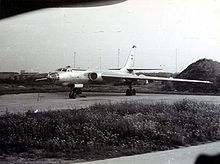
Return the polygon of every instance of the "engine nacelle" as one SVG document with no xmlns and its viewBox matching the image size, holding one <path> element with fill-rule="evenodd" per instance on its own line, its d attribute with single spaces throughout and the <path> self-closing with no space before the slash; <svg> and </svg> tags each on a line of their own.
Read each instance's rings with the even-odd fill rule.
<svg viewBox="0 0 220 164">
<path fill-rule="evenodd" d="M 88 74 L 88 77 L 90 81 L 95 82 L 102 82 L 103 80 L 101 74 L 101 73 L 92 72 Z"/>
</svg>

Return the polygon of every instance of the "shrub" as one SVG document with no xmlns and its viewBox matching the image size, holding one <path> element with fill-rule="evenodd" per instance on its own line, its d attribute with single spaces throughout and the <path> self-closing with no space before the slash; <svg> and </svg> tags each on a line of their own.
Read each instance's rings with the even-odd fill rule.
<svg viewBox="0 0 220 164">
<path fill-rule="evenodd" d="M 219 106 L 215 105 L 190 101 L 186 99 L 172 104 L 159 103 L 157 104 L 150 104 L 131 102 L 125 102 L 113 104 L 96 104 L 90 107 L 79 110 L 72 110 L 52 111 L 35 113 L 29 112 L 22 114 L 12 114 L 8 113 L 0 116 L 0 153 L 9 153 L 7 154 L 26 152 L 31 152 L 31 150 L 43 150 L 37 156 L 57 157 L 86 158 L 109 157 L 160 150 L 164 150 L 174 148 L 178 146 L 216 140 L 220 140 L 220 113 Z"/>
</svg>

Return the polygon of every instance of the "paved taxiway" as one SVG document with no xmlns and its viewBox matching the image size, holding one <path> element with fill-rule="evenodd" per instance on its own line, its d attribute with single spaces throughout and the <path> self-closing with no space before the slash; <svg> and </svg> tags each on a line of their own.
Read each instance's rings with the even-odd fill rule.
<svg viewBox="0 0 220 164">
<path fill-rule="evenodd" d="M 195 164 L 195 161 L 197 157 L 201 154 L 211 155 L 215 155 L 220 153 L 220 142 L 213 142 L 215 143 L 210 143 L 202 145 L 182 148 L 165 151 L 163 151 L 148 153 L 140 155 L 136 155 L 132 156 L 115 158 L 111 159 L 88 162 L 78 163 L 81 164 Z"/>
<path fill-rule="evenodd" d="M 138 94 L 135 96 L 126 96 L 122 93 L 107 93 L 87 92 L 83 94 L 87 97 L 80 97 L 76 99 L 68 99 L 68 92 L 60 92 L 56 93 L 34 93 L 20 94 L 0 95 L 0 114 L 4 114 L 6 111 L 11 112 L 18 112 L 23 113 L 29 110 L 33 111 L 37 110 L 40 111 L 51 110 L 74 109 L 78 109 L 86 107 L 96 103 L 115 103 L 123 101 L 128 101 L 141 102 L 148 103 L 163 102 L 171 103 L 179 100 L 186 99 L 205 102 L 209 103 L 220 104 L 220 96 L 215 96 L 193 95 L 183 95 L 161 94 Z"/>
</svg>

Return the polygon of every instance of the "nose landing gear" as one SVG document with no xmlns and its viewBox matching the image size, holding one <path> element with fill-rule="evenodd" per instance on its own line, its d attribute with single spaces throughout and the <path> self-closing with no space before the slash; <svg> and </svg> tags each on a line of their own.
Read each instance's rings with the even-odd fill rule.
<svg viewBox="0 0 220 164">
<path fill-rule="evenodd" d="M 74 99 L 79 95 L 82 93 L 81 88 L 71 88 L 71 90 L 69 94 L 69 98 Z"/>
<path fill-rule="evenodd" d="M 75 85 L 73 86 L 71 86 L 71 90 L 69 94 L 69 98 L 71 99 L 75 99 L 78 95 L 82 94 L 82 92 L 81 88 L 75 87 Z"/>
</svg>

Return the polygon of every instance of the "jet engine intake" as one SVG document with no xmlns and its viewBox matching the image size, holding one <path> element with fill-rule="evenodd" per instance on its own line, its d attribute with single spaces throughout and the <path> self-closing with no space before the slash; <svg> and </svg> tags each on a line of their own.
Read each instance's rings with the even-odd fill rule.
<svg viewBox="0 0 220 164">
<path fill-rule="evenodd" d="M 88 74 L 89 81 L 90 80 L 94 82 L 101 82 L 103 80 L 101 74 L 101 73 L 92 72 Z"/>
<path fill-rule="evenodd" d="M 98 77 L 97 73 L 93 72 L 91 73 L 89 73 L 88 76 L 90 80 L 95 81 Z"/>
</svg>

